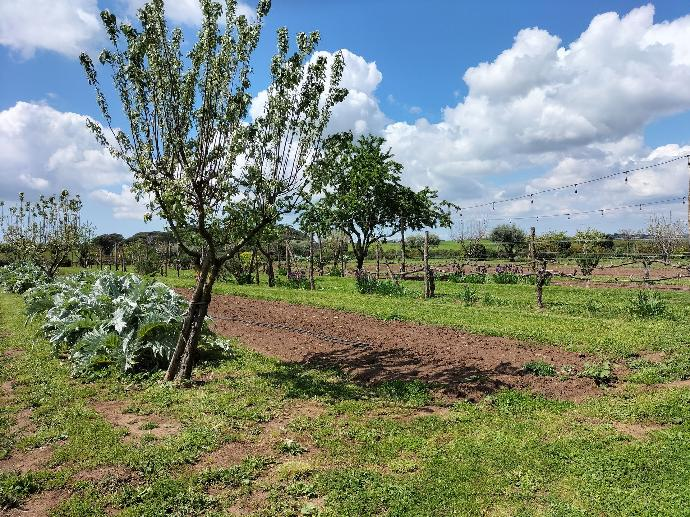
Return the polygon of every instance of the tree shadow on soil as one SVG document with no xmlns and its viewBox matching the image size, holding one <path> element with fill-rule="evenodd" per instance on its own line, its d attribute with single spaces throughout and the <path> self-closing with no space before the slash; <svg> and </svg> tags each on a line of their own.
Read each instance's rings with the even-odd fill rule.
<svg viewBox="0 0 690 517">
<path fill-rule="evenodd" d="M 288 397 L 303 398 L 327 396 L 335 400 L 360 399 L 368 388 L 375 388 L 382 384 L 394 382 L 422 382 L 433 388 L 437 388 L 445 394 L 454 398 L 478 400 L 501 389 L 513 387 L 499 377 L 525 376 L 525 371 L 508 363 L 501 363 L 496 368 L 486 369 L 462 365 L 446 365 L 425 362 L 419 357 L 402 348 L 396 348 L 383 351 L 370 348 L 365 344 L 352 348 L 340 348 L 326 352 L 314 353 L 303 361 L 284 363 L 278 371 L 262 374 L 266 378 L 286 389 Z M 342 371 L 345 375 L 338 375 L 336 371 Z"/>
</svg>

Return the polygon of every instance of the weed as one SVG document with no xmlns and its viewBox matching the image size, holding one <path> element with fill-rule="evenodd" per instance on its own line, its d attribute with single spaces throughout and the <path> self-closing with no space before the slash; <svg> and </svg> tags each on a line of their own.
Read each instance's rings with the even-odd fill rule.
<svg viewBox="0 0 690 517">
<path fill-rule="evenodd" d="M 666 312 L 666 304 L 659 294 L 659 293 L 648 290 L 639 290 L 634 298 L 629 302 L 628 309 L 631 315 L 641 318 L 653 318 L 663 316 Z"/>
<path fill-rule="evenodd" d="M 557 372 L 555 367 L 552 365 L 543 361 L 538 360 L 536 361 L 531 361 L 525 364 L 523 368 L 527 372 L 537 376 L 550 377 L 555 376 Z"/>
<path fill-rule="evenodd" d="M 590 378 L 594 380 L 597 385 L 605 385 L 609 384 L 615 380 L 615 376 L 611 365 L 609 361 L 603 361 L 599 363 L 585 363 L 582 370 L 579 375 L 582 377 Z"/>
<path fill-rule="evenodd" d="M 5 510 L 16 507 L 27 497 L 42 490 L 45 482 L 45 476 L 33 472 L 29 472 L 25 474 L 17 473 L 0 473 L 0 508 Z"/>
<path fill-rule="evenodd" d="M 287 439 L 278 444 L 277 448 L 280 452 L 291 455 L 296 456 L 304 453 L 308 450 L 298 442 L 292 439 Z"/>
<path fill-rule="evenodd" d="M 474 305 L 478 301 L 478 297 L 477 290 L 469 285 L 465 285 L 461 293 L 461 298 L 465 305 Z"/>
</svg>

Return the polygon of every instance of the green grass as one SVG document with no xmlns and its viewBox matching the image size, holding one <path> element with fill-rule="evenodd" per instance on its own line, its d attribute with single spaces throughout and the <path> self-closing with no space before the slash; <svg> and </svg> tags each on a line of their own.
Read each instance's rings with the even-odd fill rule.
<svg viewBox="0 0 690 517">
<path fill-rule="evenodd" d="M 161 382 L 161 374 L 147 377 L 109 377 L 85 384 L 69 377 L 69 367 L 50 354 L 50 346 L 39 335 L 39 321 L 25 325 L 20 297 L 0 294 L 0 382 L 11 380 L 15 388 L 0 409 L 0 438 L 5 454 L 17 455 L 42 445 L 52 448 L 48 466 L 28 474 L 0 473 L 0 505 L 20 505 L 33 495 L 46 490 L 66 489 L 68 497 L 52 514 L 64 516 L 102 515 L 109 508 L 125 516 L 222 515 L 254 498 L 256 515 L 397 516 L 475 515 L 686 515 L 690 491 L 690 389 L 677 387 L 646 388 L 633 384 L 582 404 L 549 400 L 518 391 L 500 391 L 475 404 L 460 402 L 433 414 L 417 408 L 440 403 L 422 382 L 393 382 L 370 388 L 354 384 L 337 371 L 308 369 L 271 360 L 237 345 L 229 355 L 200 364 L 195 373 L 208 381 L 183 388 Z M 121 400 L 131 414 L 154 415 L 179 422 L 180 433 L 166 438 L 133 440 L 92 409 L 99 400 Z M 314 297 L 329 299 L 331 289 L 345 301 L 355 297 L 345 281 L 336 281 L 318 293 L 243 287 L 245 293 L 267 293 L 312 303 Z M 234 461 L 197 470 L 192 466 L 218 447 L 239 441 L 266 446 L 257 452 L 249 446 Z M 129 479 L 108 478 L 86 481 L 79 474 L 97 467 L 120 468 L 132 473 Z M 30 409 L 35 430 L 20 435 L 11 429 L 19 411 Z M 453 296 L 426 304 L 410 297 L 416 305 L 465 311 Z M 370 311 L 388 299 L 361 297 Z M 318 413 L 295 413 L 300 403 L 322 408 Z M 510 298 L 515 307 L 527 302 L 527 294 Z M 238 292 L 239 287 L 221 283 L 219 290 Z M 491 286 L 493 295 L 500 296 L 505 286 Z M 572 293 L 566 295 L 574 304 L 579 299 Z M 404 303 L 395 310 L 413 310 Z"/>
<path fill-rule="evenodd" d="M 666 306 L 665 316 L 657 318 L 639 318 L 631 315 L 629 308 L 636 295 L 636 289 L 549 286 L 544 289 L 545 310 L 537 310 L 534 285 L 472 284 L 474 303 L 464 303 L 463 293 L 466 285 L 449 282 L 437 282 L 437 298 L 422 301 L 422 283 L 414 281 L 403 282 L 406 296 L 361 295 L 356 289 L 353 278 L 318 277 L 316 291 L 249 285 L 240 286 L 220 281 L 214 288 L 214 293 L 238 295 L 270 300 L 278 300 L 362 313 L 382 319 L 396 319 L 436 325 L 452 326 L 473 333 L 509 337 L 537 343 L 557 345 L 569 350 L 598 354 L 610 358 L 626 357 L 646 350 L 675 352 L 686 348 L 690 331 L 690 292 L 666 291 L 659 294 Z M 177 287 L 191 287 L 194 278 L 186 271 L 180 279 L 175 276 L 161 277 L 162 281 Z"/>
</svg>

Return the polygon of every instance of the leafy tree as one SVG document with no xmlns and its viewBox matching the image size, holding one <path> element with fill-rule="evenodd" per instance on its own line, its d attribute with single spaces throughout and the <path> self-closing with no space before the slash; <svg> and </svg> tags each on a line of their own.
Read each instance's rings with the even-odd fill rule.
<svg viewBox="0 0 690 517">
<path fill-rule="evenodd" d="M 356 142 L 350 132 L 335 135 L 327 140 L 325 156 L 317 163 L 314 183 L 315 191 L 323 197 L 306 212 L 305 217 L 325 221 L 332 229 L 341 231 L 350 239 L 357 264 L 357 269 L 361 269 L 371 245 L 398 232 L 403 220 L 406 227 L 416 230 L 448 221 L 448 216 L 435 201 L 437 193 L 427 188 L 417 192 L 399 183 L 403 166 L 394 160 L 390 150 L 383 150 L 385 139 L 372 135 L 362 135 Z"/>
<path fill-rule="evenodd" d="M 577 231 L 573 239 L 573 246 L 577 254 L 576 262 L 584 275 L 591 275 L 592 271 L 597 267 L 603 254 L 609 249 L 607 242 L 610 240 L 607 235 L 593 228 L 587 228 L 589 229 Z"/>
<path fill-rule="evenodd" d="M 412 248 L 416 250 L 420 255 L 423 255 L 424 242 L 425 238 L 423 234 L 414 234 L 407 238 L 407 244 Z M 440 245 L 441 241 L 440 237 L 436 234 L 430 232 L 428 242 L 430 247 Z"/>
<path fill-rule="evenodd" d="M 97 236 L 93 238 L 92 242 L 96 245 L 102 249 L 105 254 L 110 255 L 112 252 L 116 244 L 119 244 L 125 240 L 125 239 L 121 234 L 117 233 L 113 233 L 109 234 L 102 234 Z"/>
<path fill-rule="evenodd" d="M 151 0 L 138 11 L 138 27 L 118 21 L 108 10 L 101 14 L 111 45 L 99 55 L 100 64 L 109 67 L 129 126 L 124 130 L 114 129 L 106 97 L 93 61 L 84 53 L 80 59 L 90 84 L 95 88 L 97 101 L 107 127 L 88 121 L 98 141 L 129 166 L 134 176 L 133 189 L 139 199 L 149 198 L 147 220 L 155 214 L 164 219 L 183 253 L 192 257 L 197 266 L 197 283 L 166 377 L 170 380 L 190 378 L 212 288 L 224 263 L 281 216 L 295 208 L 308 187 L 310 165 L 320 154 L 323 133 L 334 105 L 343 100 L 348 91 L 338 87 L 344 69 L 343 57 L 337 53 L 330 64 L 325 56 L 313 56 L 320 37 L 318 32 L 297 34 L 295 52 L 291 53 L 287 28 L 277 29 L 278 50 L 271 61 L 271 83 L 265 92 L 262 113 L 250 121 L 247 117 L 251 103 L 252 56 L 258 44 L 263 22 L 270 8 L 270 0 L 259 0 L 253 23 L 237 13 L 236 0 L 225 0 L 224 6 L 211 0 L 201 0 L 202 22 L 197 40 L 185 56 L 182 29 L 167 30 L 163 0 Z"/>
<path fill-rule="evenodd" d="M 516 250 L 526 242 L 526 236 L 525 232 L 514 224 L 501 224 L 494 228 L 490 235 L 490 240 L 491 240 L 500 244 L 506 256 L 511 262 L 515 260 Z"/>
<path fill-rule="evenodd" d="M 58 196 L 41 196 L 37 202 L 28 201 L 22 192 L 16 205 L 10 207 L 7 215 L 3 214 L 0 223 L 3 230 L 3 238 L 15 261 L 30 262 L 38 266 L 49 278 L 53 278 L 61 264 L 84 243 L 91 241 L 92 230 L 89 224 L 81 220 L 82 203 L 78 195 L 71 197 L 67 190 L 63 190 Z"/>
<path fill-rule="evenodd" d="M 539 257 L 549 257 L 549 258 L 566 256 L 569 255 L 572 244 L 570 237 L 564 231 L 551 231 L 539 236 L 536 243 L 536 252 Z"/>
</svg>

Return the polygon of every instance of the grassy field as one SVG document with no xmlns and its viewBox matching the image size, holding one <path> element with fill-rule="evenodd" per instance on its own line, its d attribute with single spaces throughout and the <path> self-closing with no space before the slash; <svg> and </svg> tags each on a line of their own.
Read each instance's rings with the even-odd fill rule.
<svg viewBox="0 0 690 517">
<path fill-rule="evenodd" d="M 161 382 L 159 377 L 108 377 L 83 383 L 69 377 L 69 367 L 53 357 L 49 343 L 39 337 L 38 321 L 25 326 L 20 297 L 0 295 L 3 357 L 0 378 L 6 391 L 0 415 L 0 455 L 31 455 L 37 451 L 49 451 L 47 466 L 26 473 L 6 472 L 0 475 L 0 506 L 26 504 L 43 492 L 60 502 L 52 515 L 86 516 L 117 510 L 123 515 L 217 515 L 253 512 L 258 515 L 591 515 L 686 515 L 690 489 L 690 389 L 670 385 L 650 388 L 630 384 L 601 398 L 578 405 L 544 399 L 513 391 L 501 391 L 478 404 L 460 403 L 445 407 L 435 406 L 430 394 L 417 382 L 366 388 L 349 383 L 339 372 L 310 370 L 269 360 L 235 345 L 224 355 L 207 356 L 196 372 L 205 382 L 179 388 Z M 98 409 L 104 404 L 120 404 L 125 412 L 145 422 L 129 432 L 115 425 Z M 155 425 L 146 420 L 175 423 L 176 434 L 156 438 Z M 213 462 L 226 450 L 235 451 L 234 462 Z M 222 284 L 218 290 L 241 289 Z M 17 428 L 22 418 L 31 424 Z"/>
</svg>

